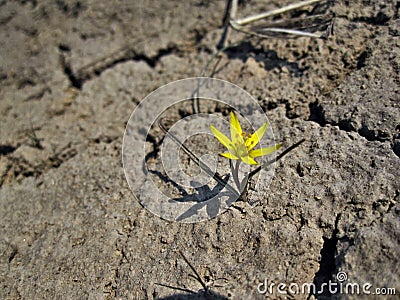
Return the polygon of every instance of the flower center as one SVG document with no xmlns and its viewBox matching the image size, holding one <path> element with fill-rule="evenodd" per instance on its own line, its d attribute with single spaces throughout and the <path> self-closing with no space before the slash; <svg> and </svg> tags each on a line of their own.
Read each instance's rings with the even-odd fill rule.
<svg viewBox="0 0 400 300">
<path fill-rule="evenodd" d="M 235 143 L 235 148 L 237 156 L 239 157 L 243 157 L 248 156 L 248 153 L 246 145 L 242 143 L 237 143 L 236 145 Z"/>
</svg>

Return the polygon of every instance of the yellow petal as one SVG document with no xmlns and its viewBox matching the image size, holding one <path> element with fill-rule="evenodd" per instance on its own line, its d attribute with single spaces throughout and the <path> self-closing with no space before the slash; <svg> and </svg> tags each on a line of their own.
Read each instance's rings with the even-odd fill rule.
<svg viewBox="0 0 400 300">
<path fill-rule="evenodd" d="M 250 165 L 254 165 L 258 164 L 254 159 L 249 156 L 243 156 L 245 157 L 240 157 L 241 160 L 245 163 Z"/>
<path fill-rule="evenodd" d="M 257 157 L 271 154 L 272 153 L 280 148 L 281 148 L 282 144 L 279 144 L 277 145 L 265 148 L 263 148 L 252 150 L 249 153 L 250 156 L 254 158 L 255 157 Z"/>
<path fill-rule="evenodd" d="M 244 143 L 242 132 L 243 132 L 239 121 L 235 113 L 233 112 L 231 112 L 230 125 L 231 138 L 234 143 Z"/>
<path fill-rule="evenodd" d="M 266 121 L 257 131 L 246 139 L 246 146 L 248 150 L 250 150 L 254 148 L 259 142 L 262 138 L 268 126 L 268 124 Z"/>
<path fill-rule="evenodd" d="M 220 155 L 227 158 L 232 160 L 236 160 L 239 159 L 239 158 L 229 152 L 225 152 L 227 153 L 220 153 Z"/>
<path fill-rule="evenodd" d="M 226 135 L 225 135 L 213 126 L 211 124 L 210 128 L 215 137 L 219 140 L 220 143 L 230 150 L 234 150 L 232 146 L 232 143 Z"/>
</svg>

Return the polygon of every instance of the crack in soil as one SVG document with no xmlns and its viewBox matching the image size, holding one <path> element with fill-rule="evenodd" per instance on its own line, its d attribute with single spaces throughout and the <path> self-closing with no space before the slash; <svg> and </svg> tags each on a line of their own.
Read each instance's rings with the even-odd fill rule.
<svg viewBox="0 0 400 300">
<path fill-rule="evenodd" d="M 17 148 L 11 145 L 0 145 L 0 155 L 6 155 L 11 153 L 15 151 L 16 149 Z"/>
<path fill-rule="evenodd" d="M 332 296 L 328 290 L 322 287 L 327 284 L 328 281 L 330 281 L 337 270 L 335 259 L 337 244 L 339 240 L 337 235 L 339 231 L 338 228 L 338 224 L 342 215 L 339 213 L 336 217 L 335 221 L 335 225 L 330 238 L 323 237 L 324 242 L 320 254 L 320 265 L 319 269 L 315 274 L 313 282 L 315 286 L 315 291 L 311 291 L 307 299 L 311 299 L 310 298 L 313 294 L 317 299 L 321 297 Z M 316 294 L 317 291 L 324 291 L 320 294 Z"/>
<path fill-rule="evenodd" d="M 69 62 L 67 62 L 65 55 L 61 53 L 60 58 L 61 65 L 67 78 L 68 78 L 72 86 L 80 90 L 85 82 L 93 78 L 101 75 L 105 71 L 112 68 L 118 64 L 130 61 L 135 61 L 137 62 L 142 61 L 149 65 L 152 69 L 156 66 L 162 57 L 175 53 L 180 53 L 181 51 L 178 46 L 171 46 L 159 49 L 157 53 L 153 56 L 148 56 L 142 53 L 136 53 L 133 49 L 127 48 L 123 48 L 100 59 L 94 61 L 82 67 L 74 72 Z M 70 52 L 71 50 L 68 45 L 58 45 L 61 52 Z M 67 49 L 69 50 L 62 50 Z"/>
<path fill-rule="evenodd" d="M 319 126 L 324 127 L 327 125 L 336 126 L 341 130 L 347 132 L 356 132 L 359 136 L 364 138 L 372 142 L 376 141 L 382 143 L 387 143 L 387 142 L 391 143 L 391 148 L 393 152 L 396 156 L 400 157 L 400 151 L 396 151 L 395 146 L 395 142 L 394 144 L 395 137 L 393 137 L 393 141 L 388 140 L 385 136 L 381 136 L 380 131 L 378 134 L 374 134 L 374 131 L 369 129 L 364 125 L 359 129 L 354 128 L 349 124 L 347 120 L 341 120 L 338 122 L 331 122 L 327 121 L 325 117 L 323 108 L 321 104 L 316 102 L 314 102 L 309 104 L 310 112 L 308 120 L 303 121 L 310 121 L 318 124 Z"/>
</svg>

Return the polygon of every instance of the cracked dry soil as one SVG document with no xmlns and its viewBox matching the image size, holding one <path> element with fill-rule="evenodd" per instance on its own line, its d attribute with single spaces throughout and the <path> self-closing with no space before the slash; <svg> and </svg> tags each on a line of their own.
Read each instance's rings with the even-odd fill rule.
<svg viewBox="0 0 400 300">
<path fill-rule="evenodd" d="M 65 299 L 201 299 L 201 294 L 183 296 L 181 292 L 157 285 L 161 283 L 198 291 L 202 286 L 189 276 L 190 269 L 177 251 L 183 252 L 208 284 L 216 283 L 212 290 L 227 298 L 238 299 L 292 298 L 297 299 L 363 298 L 374 299 L 374 295 L 287 295 L 258 293 L 257 285 L 266 279 L 275 283 L 314 283 L 318 287 L 335 278 L 338 272 L 346 272 L 349 282 L 396 289 L 400 294 L 400 205 L 400 111 L 399 107 L 400 25 L 398 1 L 335 1 L 330 9 L 335 15 L 335 34 L 327 40 L 297 39 L 256 39 L 232 32 L 228 42 L 238 42 L 237 46 L 223 53 L 215 76 L 239 85 L 254 96 L 266 112 L 277 140 L 289 145 L 303 137 L 308 141 L 277 164 L 268 196 L 252 209 L 246 202 L 238 202 L 229 210 L 212 220 L 193 224 L 171 223 L 158 218 L 142 208 L 132 195 L 124 178 L 121 161 L 122 136 L 130 114 L 143 97 L 155 89 L 174 80 L 199 75 L 220 38 L 224 1 L 0 1 L 0 119 L 0 299 L 60 298 Z M 291 1 L 248 1 L 240 8 L 243 15 L 281 6 Z M 162 135 L 152 136 L 155 146 L 161 141 Z M 221 111 L 211 106 L 209 112 Z"/>
</svg>

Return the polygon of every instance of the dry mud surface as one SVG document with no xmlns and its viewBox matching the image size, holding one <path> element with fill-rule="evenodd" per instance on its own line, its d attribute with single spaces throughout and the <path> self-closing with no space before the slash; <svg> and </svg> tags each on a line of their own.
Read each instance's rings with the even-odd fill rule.
<svg viewBox="0 0 400 300">
<path fill-rule="evenodd" d="M 124 176 L 121 160 L 122 136 L 131 113 L 141 99 L 158 87 L 177 79 L 198 76 L 214 51 L 222 32 L 221 23 L 225 1 L 50 1 L 0 1 L 0 221 L 0 299 L 202 299 L 201 294 L 189 294 L 158 285 L 158 283 L 199 291 L 202 286 L 190 276 L 191 270 L 178 252 L 183 252 L 212 290 L 230 299 L 326 299 L 329 295 L 260 294 L 256 287 L 264 281 L 289 284 L 337 282 L 337 273 L 345 272 L 349 282 L 372 285 L 371 292 L 378 288 L 395 288 L 397 296 L 382 296 L 378 299 L 396 298 L 400 291 L 400 167 L 400 110 L 399 106 L 400 42 L 399 1 L 336 1 L 331 8 L 336 17 L 334 35 L 327 40 L 308 39 L 255 39 L 233 32 L 229 39 L 240 43 L 223 53 L 215 77 L 233 82 L 253 95 L 266 112 L 277 140 L 289 145 L 304 137 L 306 142 L 278 163 L 267 196 L 254 207 L 240 200 L 224 213 L 211 220 L 192 224 L 165 221 L 143 209 L 130 191 Z M 245 14 L 278 7 L 290 1 L 249 1 L 240 11 Z M 376 299 L 376 295 L 353 295 L 337 294 L 332 297 Z M 162 134 L 152 136 L 153 148 L 159 144 Z"/>
</svg>

